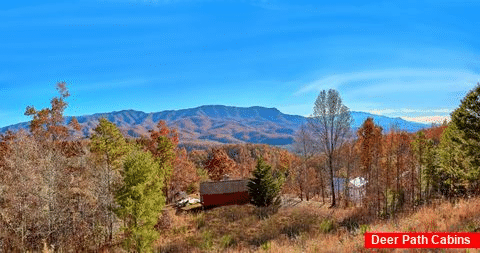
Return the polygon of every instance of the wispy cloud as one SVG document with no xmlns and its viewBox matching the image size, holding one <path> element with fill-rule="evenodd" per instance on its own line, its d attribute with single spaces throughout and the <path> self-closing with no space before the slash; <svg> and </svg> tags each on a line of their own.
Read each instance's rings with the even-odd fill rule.
<svg viewBox="0 0 480 253">
<path fill-rule="evenodd" d="M 390 109 L 380 109 L 370 110 L 367 112 L 374 114 L 382 115 L 395 114 L 401 113 L 403 114 L 407 113 L 426 114 L 446 113 L 450 113 L 455 109 L 442 108 L 444 109 L 411 109 L 407 108 L 395 109 L 388 108 Z"/>
<path fill-rule="evenodd" d="M 448 116 L 427 116 L 413 117 L 409 117 L 403 116 L 405 117 L 400 117 L 406 120 L 415 122 L 424 123 L 443 123 L 444 120 L 450 121 L 452 117 Z"/>
<path fill-rule="evenodd" d="M 330 75 L 322 77 L 312 82 L 305 85 L 296 92 L 296 95 L 312 92 L 318 92 L 325 89 L 347 89 L 351 91 L 367 89 L 371 92 L 382 88 L 381 92 L 412 91 L 433 89 L 462 90 L 466 88 L 470 88 L 475 84 L 480 81 L 480 75 L 470 72 L 462 70 L 426 69 L 399 68 L 397 69 L 375 70 Z"/>
</svg>

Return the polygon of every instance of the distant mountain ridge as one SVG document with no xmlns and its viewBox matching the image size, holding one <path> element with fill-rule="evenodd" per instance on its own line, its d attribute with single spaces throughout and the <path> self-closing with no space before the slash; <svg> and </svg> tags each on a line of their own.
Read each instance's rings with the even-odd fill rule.
<svg viewBox="0 0 480 253">
<path fill-rule="evenodd" d="M 284 114 L 277 109 L 257 106 L 249 107 L 239 107 L 219 105 L 206 105 L 194 108 L 147 113 L 141 111 L 129 110 L 116 111 L 107 113 L 98 113 L 91 115 L 78 116 L 77 119 L 81 126 L 84 136 L 89 136 L 98 123 L 99 118 L 104 117 L 118 126 L 124 134 L 133 137 L 137 137 L 148 134 L 148 130 L 154 129 L 159 120 L 165 120 L 169 126 L 178 129 L 181 143 L 209 143 L 213 144 L 228 143 L 260 143 L 272 145 L 288 145 L 293 143 L 294 132 L 307 120 L 304 116 Z M 398 129 L 413 132 L 428 127 L 428 125 L 404 120 L 400 118 L 394 118 L 366 113 L 351 111 L 353 122 L 352 128 L 355 129 L 361 126 L 367 117 L 372 117 L 375 123 L 379 125 L 386 131 L 395 124 Z M 8 130 L 16 131 L 22 128 L 28 128 L 28 121 L 13 125 L 0 128 L 0 132 L 4 133 Z M 70 122 L 71 117 L 66 117 L 66 123 Z"/>
</svg>

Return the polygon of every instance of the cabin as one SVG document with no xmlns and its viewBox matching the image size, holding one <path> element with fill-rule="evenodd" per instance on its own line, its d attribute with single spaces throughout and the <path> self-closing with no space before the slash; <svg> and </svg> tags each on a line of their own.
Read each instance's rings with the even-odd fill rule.
<svg viewBox="0 0 480 253">
<path fill-rule="evenodd" d="M 365 178 L 361 177 L 357 177 L 351 180 L 350 179 L 349 193 L 349 197 L 351 201 L 357 204 L 361 204 L 365 196 L 366 190 L 366 185 L 368 182 Z"/>
<path fill-rule="evenodd" d="M 356 177 L 356 178 L 349 180 L 348 186 L 349 186 L 348 190 L 349 190 L 348 194 L 350 201 L 351 201 L 357 204 L 361 204 L 365 196 L 365 192 L 366 184 L 369 182 L 362 177 Z M 344 194 L 346 182 L 346 178 L 340 178 L 334 177 L 334 187 L 336 196 L 338 196 Z"/>
<path fill-rule="evenodd" d="M 227 205 L 241 205 L 250 203 L 251 198 L 248 192 L 247 184 L 249 180 L 248 179 L 232 180 L 226 179 L 226 180 L 211 182 L 204 182 L 200 183 L 200 201 L 203 207 L 215 207 Z"/>
</svg>

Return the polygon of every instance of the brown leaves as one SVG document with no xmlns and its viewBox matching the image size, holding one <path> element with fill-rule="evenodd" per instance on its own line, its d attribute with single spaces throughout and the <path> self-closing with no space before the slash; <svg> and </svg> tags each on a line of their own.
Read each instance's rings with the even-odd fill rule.
<svg viewBox="0 0 480 253">
<path fill-rule="evenodd" d="M 176 158 L 174 164 L 173 173 L 170 187 L 171 192 L 174 193 L 181 191 L 187 191 L 188 187 L 197 182 L 198 182 L 199 178 L 197 174 L 195 164 L 191 161 L 188 158 L 186 150 L 184 148 L 180 149 L 177 149 L 176 154 Z"/>
<path fill-rule="evenodd" d="M 426 129 L 425 130 L 425 136 L 428 140 L 429 139 L 433 140 L 434 144 L 437 145 L 440 143 L 440 140 L 444 130 L 448 127 L 446 125 L 444 126 L 433 127 Z"/>
<path fill-rule="evenodd" d="M 217 181 L 222 179 L 225 174 L 230 174 L 236 170 L 236 164 L 227 154 L 224 150 L 219 148 L 212 149 L 212 153 L 205 165 L 205 169 L 207 170 L 211 179 Z"/>
<path fill-rule="evenodd" d="M 374 124 L 372 118 L 367 118 L 367 119 L 362 126 L 357 132 L 358 138 L 358 142 L 357 146 L 360 154 L 361 163 L 364 173 L 369 173 L 372 165 L 374 161 L 374 158 L 378 157 L 381 153 L 382 147 L 382 128 Z"/>
<path fill-rule="evenodd" d="M 80 131 L 81 130 L 81 126 L 78 121 L 76 117 L 72 117 L 71 122 L 70 120 L 69 126 L 73 129 L 77 131 Z"/>
<path fill-rule="evenodd" d="M 150 142 L 146 145 L 148 145 L 148 149 L 155 155 L 155 148 L 156 148 L 155 144 L 155 140 L 157 140 L 159 136 L 164 136 L 168 138 L 176 147 L 179 143 L 179 139 L 178 134 L 176 129 L 171 129 L 169 128 L 164 120 L 160 120 L 157 125 L 158 131 L 152 130 L 148 131 L 150 132 Z"/>
<path fill-rule="evenodd" d="M 57 89 L 60 93 L 60 97 L 56 97 L 52 98 L 51 102 L 51 108 L 45 108 L 38 111 L 32 106 L 27 106 L 26 110 L 24 114 L 32 117 L 30 124 L 30 131 L 38 138 L 45 140 L 56 140 L 65 139 L 68 135 L 68 131 L 67 127 L 63 125 L 64 123 L 63 114 L 68 104 L 64 101 L 69 95 L 67 87 L 65 82 L 58 82 L 57 85 Z"/>
</svg>

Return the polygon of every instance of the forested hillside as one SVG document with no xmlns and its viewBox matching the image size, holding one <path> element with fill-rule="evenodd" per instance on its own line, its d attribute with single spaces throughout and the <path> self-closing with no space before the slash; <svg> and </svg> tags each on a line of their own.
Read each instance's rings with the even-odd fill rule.
<svg viewBox="0 0 480 253">
<path fill-rule="evenodd" d="M 434 208 L 444 198 L 454 203 L 463 198 L 477 197 L 480 192 L 480 157 L 479 110 L 480 84 L 471 90 L 452 114 L 452 122 L 411 133 L 394 128 L 386 130 L 379 126 L 374 118 L 367 118 L 355 132 L 351 131 L 352 117 L 336 90 L 321 91 L 314 106 L 314 113 L 310 122 L 300 122 L 292 137 L 293 141 L 290 151 L 265 144 L 244 143 L 216 145 L 206 149 L 189 151 L 180 146 L 182 135 L 174 126 L 149 115 L 152 128 L 141 137 L 133 138 L 123 135 L 116 123 L 101 117 L 87 138 L 82 134 L 82 119 L 71 118 L 67 126 L 63 115 L 70 94 L 64 82 L 56 84 L 59 96 L 52 98 L 49 108 L 37 109 L 32 106 L 27 107 L 25 114 L 31 117 L 28 131 L 6 132 L 0 136 L 0 248 L 6 252 L 46 251 L 75 252 L 108 250 L 116 252 L 122 248 L 128 251 L 147 252 L 152 250 L 175 251 L 175 245 L 183 245 L 195 251 L 211 251 L 228 248 L 240 250 L 250 247 L 254 250 L 268 249 L 271 241 L 281 237 L 296 238 L 304 235 L 317 236 L 317 241 L 325 238 L 310 232 L 314 229 L 326 234 L 336 231 L 358 234 L 361 229 L 365 230 L 377 219 L 388 221 L 420 210 L 425 207 Z M 179 193 L 198 194 L 200 181 L 219 181 L 226 175 L 232 178 L 251 178 L 256 167 L 268 168 L 268 176 L 273 184 L 280 189 L 280 202 L 257 207 L 249 205 L 240 213 L 230 209 L 215 209 L 196 216 L 192 214 L 173 214 L 171 210 Z M 216 107 L 203 107 L 191 113 L 209 115 L 209 117 L 252 118 L 251 124 L 260 118 L 290 127 L 298 116 L 286 116 L 273 109 L 256 108 L 220 110 Z M 318 208 L 302 218 L 293 211 L 286 211 L 285 199 L 292 199 L 298 203 L 305 201 Z M 219 233 L 227 221 L 219 221 L 218 216 L 241 223 L 242 231 L 253 231 L 236 236 Z M 349 192 L 350 180 L 358 177 L 367 179 L 362 198 L 356 200 Z M 480 228 L 478 220 L 472 219 L 469 226 L 474 230 Z M 333 186 L 335 181 L 348 182 L 339 190 Z M 286 226 L 280 230 L 271 227 L 278 223 Z M 165 113 L 166 119 L 175 121 L 173 114 Z M 325 213 L 328 202 L 332 216 Z M 449 227 L 438 223 L 436 228 Z"/>
<path fill-rule="evenodd" d="M 143 135 L 148 135 L 148 131 L 154 129 L 158 121 L 163 120 L 171 127 L 177 129 L 180 139 L 180 144 L 190 150 L 196 148 L 207 148 L 215 144 L 238 143 L 248 143 L 265 144 L 279 146 L 291 145 L 294 141 L 294 134 L 302 124 L 308 121 L 306 117 L 285 114 L 274 108 L 269 108 L 254 106 L 249 108 L 215 105 L 173 111 L 165 111 L 153 113 L 145 113 L 140 111 L 130 110 L 81 116 L 75 117 L 82 129 L 80 133 L 85 137 L 90 136 L 101 118 L 105 118 L 116 125 L 125 136 L 137 138 Z M 371 117 L 386 131 L 392 127 L 409 132 L 414 132 L 427 127 L 429 125 L 407 121 L 400 118 L 393 118 L 361 112 L 351 112 L 353 120 L 352 129 L 358 129 L 367 118 Z M 17 131 L 21 129 L 28 129 L 28 122 L 7 126 L 0 129 L 0 133 L 4 133 L 8 130 Z M 64 117 L 67 124 L 71 121 L 73 117 Z"/>
</svg>

